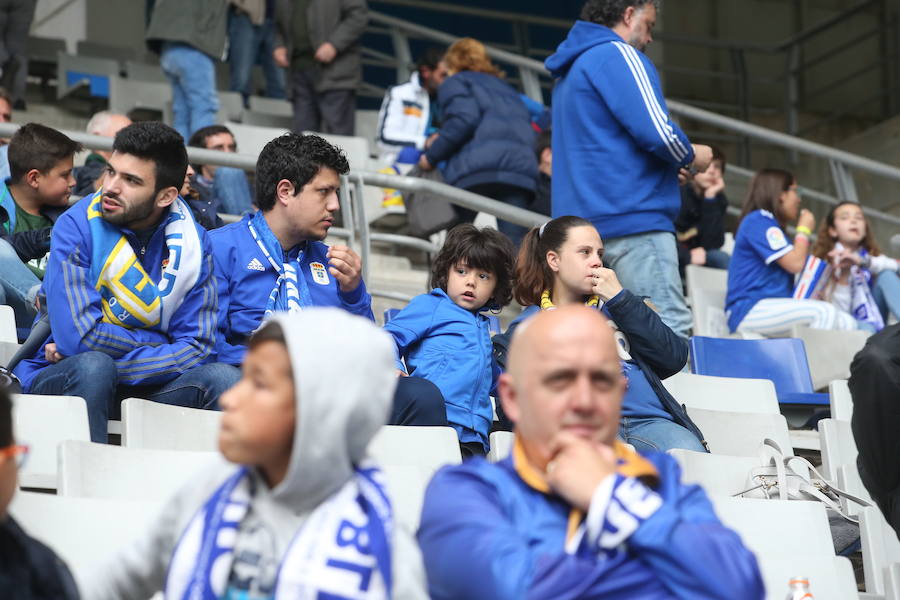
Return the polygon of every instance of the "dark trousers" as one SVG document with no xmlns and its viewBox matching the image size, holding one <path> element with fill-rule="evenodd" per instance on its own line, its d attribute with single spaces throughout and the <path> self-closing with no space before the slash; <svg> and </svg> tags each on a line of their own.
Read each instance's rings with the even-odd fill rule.
<svg viewBox="0 0 900 600">
<path fill-rule="evenodd" d="M 900 426 L 900 323 L 889 327 L 869 339 L 865 347 L 857 354 L 852 363 L 849 386 L 853 401 L 852 431 L 859 451 L 857 464 L 862 481 L 892 527 L 900 535 Z"/>
<path fill-rule="evenodd" d="M 466 189 L 466 190 L 519 208 L 528 209 L 533 200 L 534 192 L 517 186 L 501 183 L 480 184 Z M 498 230 L 510 238 L 517 248 L 528 230 L 524 227 L 498 219 Z M 455 206 L 461 222 L 473 222 L 477 212 Z"/>
<path fill-rule="evenodd" d="M 36 0 L 0 0 L 0 65 L 4 69 L 3 77 L 0 81 L 12 95 L 14 101 L 24 100 L 27 79 L 28 59 L 27 48 L 28 32 L 34 17 Z"/>
<path fill-rule="evenodd" d="M 298 133 L 309 131 L 351 136 L 354 135 L 356 96 L 354 90 L 334 90 L 322 92 L 316 92 L 311 72 L 303 70 L 292 70 L 290 75 L 291 85 L 291 99 L 293 106 L 293 132 Z"/>
<path fill-rule="evenodd" d="M 398 377 L 398 384 L 395 392 L 392 411 L 388 424 L 393 425 L 422 426 L 448 426 L 444 399 L 439 389 L 432 382 L 420 377 Z"/>
</svg>

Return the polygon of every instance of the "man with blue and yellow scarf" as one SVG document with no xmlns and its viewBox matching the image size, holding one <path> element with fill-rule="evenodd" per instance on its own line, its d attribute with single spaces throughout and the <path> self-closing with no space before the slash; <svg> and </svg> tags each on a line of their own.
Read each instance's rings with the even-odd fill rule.
<svg viewBox="0 0 900 600">
<path fill-rule="evenodd" d="M 43 284 L 52 333 L 35 356 L 19 364 L 15 371 L 27 393 L 80 396 L 86 400 L 92 442 L 107 441 L 107 419 L 118 414 L 116 399 L 133 396 L 169 404 L 216 409 L 218 396 L 240 378 L 236 368 L 213 363 L 218 306 L 211 248 L 204 229 L 196 223 L 188 206 L 178 195 L 187 170 L 187 155 L 181 135 L 162 123 L 141 122 L 118 131 L 101 191 L 82 199 L 56 221 L 49 262 Z"/>
<path fill-rule="evenodd" d="M 720 523 L 701 487 L 682 484 L 676 460 L 664 453 L 639 454 L 615 440 L 625 388 L 613 331 L 602 314 L 582 305 L 542 312 L 519 327 L 512 342 L 507 370 L 498 383 L 505 412 L 515 424 L 515 441 L 511 456 L 494 465 L 478 458 L 439 470 L 427 489 L 418 536 L 426 568 L 430 594 L 434 600 L 601 598 L 606 600 L 692 598 L 763 599 L 763 586 L 756 559 L 735 533 Z"/>
</svg>

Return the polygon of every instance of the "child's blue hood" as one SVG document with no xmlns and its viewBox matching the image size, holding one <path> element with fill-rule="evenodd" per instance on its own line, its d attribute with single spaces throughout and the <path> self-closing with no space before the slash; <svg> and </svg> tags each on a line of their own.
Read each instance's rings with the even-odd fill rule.
<svg viewBox="0 0 900 600">
<path fill-rule="evenodd" d="M 569 32 L 566 39 L 561 43 L 556 52 L 546 59 L 545 66 L 555 78 L 564 76 L 578 57 L 586 51 L 596 46 L 614 41 L 624 41 L 620 36 L 605 26 L 581 20 L 577 20 Z"/>
</svg>

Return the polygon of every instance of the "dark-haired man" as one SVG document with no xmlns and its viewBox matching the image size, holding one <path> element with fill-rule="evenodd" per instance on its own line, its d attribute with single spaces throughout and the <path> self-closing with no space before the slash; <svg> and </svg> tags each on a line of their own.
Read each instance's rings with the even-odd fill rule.
<svg viewBox="0 0 900 600">
<path fill-rule="evenodd" d="M 199 198 L 190 203 L 196 216 L 208 230 L 222 225 L 215 218 L 215 213 L 220 211 L 227 214 L 240 215 L 252 209 L 252 201 L 249 181 L 245 172 L 237 168 L 211 165 L 193 164 L 195 174 L 192 179 L 192 188 L 197 191 Z M 225 125 L 211 125 L 197 130 L 188 141 L 188 146 L 223 152 L 233 153 L 237 152 L 237 144 L 231 131 Z M 202 211 L 210 217 L 201 217 L 197 213 Z"/>
<path fill-rule="evenodd" d="M 659 0 L 588 0 L 566 39 L 544 64 L 557 80 L 553 93 L 553 152 L 558 156 L 552 182 L 553 216 L 576 215 L 590 220 L 603 235 L 606 248 L 605 262 L 621 276 L 624 287 L 653 301 L 666 325 L 682 337 L 688 338 L 692 320 L 684 299 L 678 267 L 674 222 L 681 205 L 678 185 L 680 169 L 705 170 L 712 157 L 709 146 L 693 145 L 668 115 L 657 71 L 643 51 L 651 42 Z"/>
<path fill-rule="evenodd" d="M 80 201 L 57 220 L 44 287 L 52 334 L 34 357 L 21 362 L 15 371 L 28 393 L 80 396 L 86 400 L 92 441 L 106 442 L 108 415 L 117 413 L 115 399 L 134 396 L 170 404 L 200 408 L 216 408 L 218 396 L 239 378 L 239 373 L 228 365 L 207 364 L 214 356 L 217 301 L 212 252 L 205 230 L 196 223 L 188 206 L 178 197 L 187 170 L 187 154 L 180 134 L 162 123 L 146 122 L 129 125 L 116 135 L 102 190 Z"/>
<path fill-rule="evenodd" d="M 10 178 L 0 185 L 0 303 L 13 306 L 17 327 L 27 330 L 35 316 L 34 301 L 45 271 L 50 245 L 51 231 L 57 219 L 67 207 L 70 193 L 75 181 L 72 175 L 74 154 L 82 147 L 57 130 L 35 123 L 29 123 L 20 128 L 11 139 L 9 148 Z"/>
</svg>

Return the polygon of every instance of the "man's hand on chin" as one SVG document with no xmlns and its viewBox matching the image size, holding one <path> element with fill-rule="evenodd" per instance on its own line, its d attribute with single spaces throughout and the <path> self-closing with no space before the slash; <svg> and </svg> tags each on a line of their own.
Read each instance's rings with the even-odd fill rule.
<svg viewBox="0 0 900 600">
<path fill-rule="evenodd" d="M 552 459 L 547 463 L 546 474 L 548 483 L 553 490 L 572 505 L 586 512 L 588 511 L 594 492 L 599 484 L 616 470 L 616 460 L 614 451 L 610 446 L 586 439 L 564 430 L 557 435 L 552 446 Z"/>
</svg>

